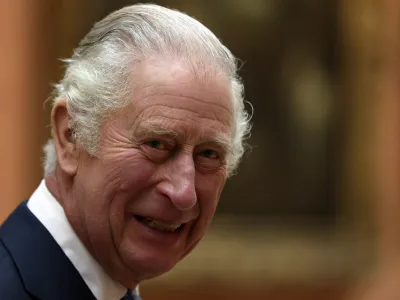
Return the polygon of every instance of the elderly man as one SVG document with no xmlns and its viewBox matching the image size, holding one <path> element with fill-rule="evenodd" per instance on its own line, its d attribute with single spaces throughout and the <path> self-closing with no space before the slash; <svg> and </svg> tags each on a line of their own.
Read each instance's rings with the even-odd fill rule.
<svg viewBox="0 0 400 300">
<path fill-rule="evenodd" d="M 250 130 L 248 115 L 244 108 L 242 90 L 234 57 L 207 28 L 185 14 L 154 5 L 133 5 L 114 12 L 96 24 L 81 42 L 67 63 L 65 76 L 57 86 L 51 116 L 52 138 L 45 147 L 45 178 L 29 200 L 18 207 L 0 228 L 0 299 L 53 299 L 95 299 L 100 300 L 139 299 L 135 292 L 140 282 L 168 272 L 197 245 L 210 224 L 227 177 L 234 171 L 243 153 L 243 140 Z"/>
</svg>

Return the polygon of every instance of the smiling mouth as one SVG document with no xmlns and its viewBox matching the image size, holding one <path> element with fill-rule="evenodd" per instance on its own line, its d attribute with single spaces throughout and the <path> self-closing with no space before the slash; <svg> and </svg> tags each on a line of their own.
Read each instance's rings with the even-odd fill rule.
<svg viewBox="0 0 400 300">
<path fill-rule="evenodd" d="M 167 223 L 163 221 L 159 220 L 151 219 L 141 216 L 135 214 L 135 218 L 140 222 L 146 226 L 158 231 L 172 233 L 180 231 L 183 228 L 184 224 L 179 224 Z"/>
</svg>

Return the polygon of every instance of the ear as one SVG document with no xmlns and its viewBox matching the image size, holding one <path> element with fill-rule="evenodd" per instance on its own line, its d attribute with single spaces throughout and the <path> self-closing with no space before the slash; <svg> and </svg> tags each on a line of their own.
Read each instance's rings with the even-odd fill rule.
<svg viewBox="0 0 400 300">
<path fill-rule="evenodd" d="M 71 176 L 75 175 L 77 171 L 79 154 L 77 146 L 73 138 L 71 129 L 69 127 L 70 121 L 71 119 L 68 113 L 66 105 L 66 100 L 61 100 L 54 104 L 51 115 L 52 130 L 54 142 L 56 148 L 57 158 L 58 164 L 63 171 Z"/>
</svg>

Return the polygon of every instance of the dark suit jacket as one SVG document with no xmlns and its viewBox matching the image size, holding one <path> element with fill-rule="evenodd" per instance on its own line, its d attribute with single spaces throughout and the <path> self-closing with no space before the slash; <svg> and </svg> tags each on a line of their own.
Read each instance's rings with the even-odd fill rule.
<svg viewBox="0 0 400 300">
<path fill-rule="evenodd" d="M 78 272 L 47 230 L 30 211 L 27 206 L 27 201 L 25 201 L 14 211 L 0 228 L 0 300 L 26 300 L 30 299 L 51 300 L 95 300 L 95 298 Z"/>
</svg>

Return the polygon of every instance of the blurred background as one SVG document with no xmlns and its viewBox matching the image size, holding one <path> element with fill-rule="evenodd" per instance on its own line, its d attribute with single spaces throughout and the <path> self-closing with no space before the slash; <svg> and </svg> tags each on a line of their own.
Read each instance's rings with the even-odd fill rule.
<svg viewBox="0 0 400 300">
<path fill-rule="evenodd" d="M 400 3 L 394 0 L 161 0 L 152 2 L 183 11 L 196 18 L 210 28 L 241 61 L 240 75 L 245 79 L 246 99 L 254 105 L 253 130 L 249 143 L 252 148 L 245 157 L 238 174 L 228 181 L 212 228 L 197 249 L 171 272 L 155 280 L 142 284 L 141 293 L 146 300 L 165 299 L 319 299 L 323 300 L 356 299 L 400 299 L 396 279 L 400 277 L 400 179 L 400 110 L 399 69 Z M 0 223 L 22 199 L 27 199 L 42 179 L 41 161 L 43 145 L 49 136 L 49 121 L 50 105 L 43 104 L 64 72 L 59 58 L 68 58 L 79 41 L 95 22 L 114 10 L 136 2 L 124 0 L 0 0 L 0 135 L 1 184 Z"/>
</svg>

